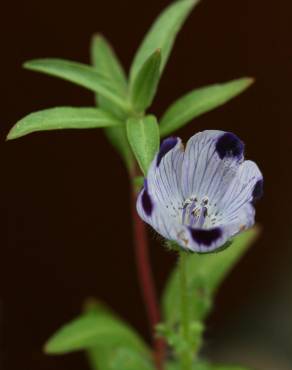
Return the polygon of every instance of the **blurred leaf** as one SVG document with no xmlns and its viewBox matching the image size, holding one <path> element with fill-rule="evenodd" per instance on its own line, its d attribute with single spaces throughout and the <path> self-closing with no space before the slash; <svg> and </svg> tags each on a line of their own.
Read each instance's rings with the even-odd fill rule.
<svg viewBox="0 0 292 370">
<path fill-rule="evenodd" d="M 211 308 L 213 296 L 221 283 L 229 272 L 248 248 L 252 245 L 259 233 L 259 228 L 255 227 L 235 237 L 232 246 L 221 252 L 210 254 L 190 254 L 187 260 L 186 268 L 187 268 L 188 288 L 190 307 L 191 320 L 203 320 L 206 316 Z M 179 279 L 177 267 L 171 275 L 164 292 L 162 303 L 166 324 L 175 325 L 179 320 L 180 311 L 179 306 Z"/>
<path fill-rule="evenodd" d="M 160 50 L 156 50 L 145 62 L 137 74 L 133 82 L 131 89 L 131 100 L 133 107 L 136 112 L 142 112 L 150 106 L 152 102 L 156 92 L 159 79 L 159 68 L 161 60 L 161 55 Z"/>
<path fill-rule="evenodd" d="M 94 348 L 99 351 L 106 349 L 119 348 L 130 348 L 138 352 L 147 356 L 149 352 L 147 347 L 140 337 L 132 328 L 122 321 L 108 312 L 105 308 L 99 309 L 92 308 L 88 313 L 82 315 L 78 318 L 67 324 L 60 329 L 50 338 L 45 347 L 45 352 L 49 354 L 63 354 L 79 350 L 84 350 Z"/>
<path fill-rule="evenodd" d="M 162 51 L 162 56 L 160 70 L 162 72 L 168 59 L 170 53 L 175 40 L 176 36 L 188 15 L 196 4 L 198 3 L 198 0 L 180 0 L 182 1 L 177 1 L 167 7 L 158 17 L 152 25 L 142 42 L 135 55 L 130 72 L 130 81 L 133 81 L 144 63 L 150 56 L 154 50 L 161 49 Z"/>
<path fill-rule="evenodd" d="M 161 136 L 169 135 L 195 118 L 202 114 L 222 105 L 242 92 L 250 86 L 253 81 L 251 78 L 242 78 L 236 80 L 230 81 L 226 83 L 211 85 L 196 89 L 188 93 L 180 98 L 169 107 L 160 120 L 160 130 Z"/>
<path fill-rule="evenodd" d="M 114 86 L 123 96 L 127 88 L 127 82 L 122 67 L 117 58 L 113 50 L 105 39 L 102 36 L 98 35 L 93 37 L 91 44 L 91 57 L 92 63 L 98 73 L 106 77 L 109 86 Z M 133 158 L 130 146 L 129 145 L 126 132 L 126 127 L 111 127 L 105 129 L 105 133 L 108 139 L 124 160 L 128 169 L 133 168 Z M 118 106 L 112 103 L 112 101 L 103 96 L 96 94 L 97 105 L 101 108 L 111 113 L 125 122 L 126 118 L 125 112 Z"/>
<path fill-rule="evenodd" d="M 196 362 L 198 361 L 194 362 L 193 367 L 192 365 L 192 370 L 211 370 L 208 364 L 204 362 Z M 181 364 L 176 362 L 171 362 L 167 364 L 166 369 L 167 370 L 181 370 Z"/>
<path fill-rule="evenodd" d="M 152 360 L 149 352 L 142 353 L 122 345 L 120 346 L 110 346 L 106 345 L 92 347 L 87 350 L 88 359 L 92 370 L 129 370 L 133 369 L 152 370 Z M 113 312 L 103 303 L 92 298 L 85 301 L 85 310 L 88 314 L 103 315 L 114 316 Z"/>
<path fill-rule="evenodd" d="M 130 144 L 140 167 L 144 174 L 146 174 L 151 163 L 155 155 L 159 148 L 159 130 L 157 122 L 155 116 L 150 115 L 145 117 L 139 118 L 130 118 L 127 122 L 127 133 Z"/>
<path fill-rule="evenodd" d="M 192 370 L 251 370 L 244 367 L 239 366 L 221 365 L 212 365 L 206 362 L 195 362 L 193 365 Z M 170 363 L 166 366 L 166 370 L 181 370 L 180 364 L 173 362 L 171 363 Z"/>
<path fill-rule="evenodd" d="M 128 348 L 123 348 L 113 353 L 113 354 L 111 362 L 111 369 L 114 370 L 155 370 L 155 368 L 153 362 L 148 358 L 146 358 L 140 354 L 133 350 Z"/>
<path fill-rule="evenodd" d="M 120 92 L 114 90 L 111 84 L 107 80 L 106 76 L 98 72 L 90 66 L 75 62 L 59 59 L 38 59 L 26 62 L 23 66 L 27 69 L 43 73 L 64 79 L 77 84 L 98 93 L 102 96 L 106 97 L 110 101 L 124 110 L 128 109 L 126 101 L 119 93 Z"/>
<path fill-rule="evenodd" d="M 238 366 L 222 365 L 212 365 L 207 369 L 205 370 L 253 370 L 249 368 L 249 369 L 245 367 Z"/>
<path fill-rule="evenodd" d="M 18 138 L 33 132 L 64 129 L 80 129 L 97 128 L 109 126 L 118 126 L 123 124 L 120 121 L 108 113 L 100 109 L 94 108 L 57 107 L 32 113 L 19 120 L 12 128 L 8 134 L 7 139 L 9 140 Z"/>
<path fill-rule="evenodd" d="M 110 45 L 102 35 L 98 34 L 93 36 L 91 44 L 91 57 L 92 63 L 96 68 L 97 71 L 106 79 L 113 90 L 118 91 L 122 95 L 126 95 L 127 91 L 127 81 L 124 70 L 119 61 L 114 51 Z"/>
<path fill-rule="evenodd" d="M 91 347 L 86 349 L 87 358 L 89 362 L 90 368 L 93 370 L 110 370 L 110 359 L 114 350 L 110 345 L 109 347 L 105 346 L 98 345 L 100 346 Z M 89 314 L 100 315 L 106 315 L 113 316 L 114 314 L 104 303 L 99 301 L 94 298 L 90 298 L 85 301 L 84 308 L 85 313 Z"/>
</svg>

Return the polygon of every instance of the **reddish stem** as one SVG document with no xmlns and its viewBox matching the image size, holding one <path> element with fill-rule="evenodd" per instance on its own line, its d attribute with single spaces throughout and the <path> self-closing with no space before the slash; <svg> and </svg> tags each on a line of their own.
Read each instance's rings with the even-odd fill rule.
<svg viewBox="0 0 292 370">
<path fill-rule="evenodd" d="M 158 370 L 163 370 L 163 366 L 166 347 L 163 339 L 155 335 L 155 327 L 160 321 L 160 315 L 156 292 L 150 262 L 148 247 L 146 230 L 145 225 L 138 215 L 136 209 L 136 198 L 137 194 L 132 184 L 132 202 L 131 202 L 133 225 L 136 261 L 139 281 L 149 323 L 151 328 L 151 332 L 153 340 L 154 354 L 156 365 Z"/>
</svg>

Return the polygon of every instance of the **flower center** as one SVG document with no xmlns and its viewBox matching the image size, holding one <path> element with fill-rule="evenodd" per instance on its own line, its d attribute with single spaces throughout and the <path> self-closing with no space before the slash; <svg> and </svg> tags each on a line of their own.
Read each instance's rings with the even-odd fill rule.
<svg viewBox="0 0 292 370">
<path fill-rule="evenodd" d="M 184 201 L 182 208 L 181 216 L 181 220 L 182 224 L 189 226 L 193 228 L 207 229 L 214 226 L 218 220 L 219 212 L 216 211 L 216 205 L 213 206 L 210 202 L 208 197 L 206 195 L 200 199 L 195 196 L 189 198 Z"/>
</svg>

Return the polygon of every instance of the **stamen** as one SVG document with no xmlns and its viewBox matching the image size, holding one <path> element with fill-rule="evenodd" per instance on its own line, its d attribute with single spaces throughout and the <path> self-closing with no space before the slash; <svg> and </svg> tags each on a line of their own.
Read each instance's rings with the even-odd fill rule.
<svg viewBox="0 0 292 370">
<path fill-rule="evenodd" d="M 209 216 L 209 201 L 208 197 L 204 196 L 201 200 L 199 204 L 197 197 L 192 197 L 188 199 L 184 202 L 181 215 L 182 223 L 191 227 L 202 228 L 203 228 L 207 217 Z"/>
<path fill-rule="evenodd" d="M 202 228 L 205 222 L 206 217 L 208 213 L 207 207 L 202 207 L 201 210 L 200 216 L 198 221 L 196 227 L 201 228 Z"/>
</svg>

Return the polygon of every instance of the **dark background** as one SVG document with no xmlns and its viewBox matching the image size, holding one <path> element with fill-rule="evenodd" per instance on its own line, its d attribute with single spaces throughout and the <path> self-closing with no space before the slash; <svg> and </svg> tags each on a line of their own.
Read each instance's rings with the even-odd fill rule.
<svg viewBox="0 0 292 370">
<path fill-rule="evenodd" d="M 80 2 L 53 0 L 48 2 L 28 1 L 2 3 L 1 39 L 1 69 L 0 218 L 0 284 L 1 366 L 6 370 L 88 369 L 85 360 L 80 353 L 61 357 L 46 357 L 41 350 L 43 343 L 60 325 L 76 316 L 87 296 L 96 296 L 109 304 L 149 339 L 145 314 L 136 279 L 131 237 L 128 181 L 122 162 L 106 141 L 101 131 L 69 131 L 34 134 L 13 142 L 5 142 L 6 133 L 18 119 L 32 111 L 59 105 L 93 105 L 93 94 L 67 82 L 23 70 L 20 65 L 26 60 L 41 57 L 61 57 L 88 63 L 90 36 L 100 30 L 113 44 L 123 64 L 128 67 L 136 47 L 153 19 L 169 1 L 97 1 L 84 0 Z M 215 309 L 208 322 L 205 352 L 215 360 L 235 361 L 266 370 L 291 369 L 292 322 L 291 318 L 292 304 L 291 241 L 288 235 L 292 225 L 291 206 L 292 201 L 291 152 L 292 127 L 290 114 L 292 73 L 291 2 L 271 2 L 260 0 L 203 0 L 190 17 L 179 36 L 173 53 L 163 77 L 152 111 L 160 115 L 172 100 L 194 87 L 244 76 L 254 76 L 257 82 L 246 93 L 219 109 L 201 117 L 180 131 L 180 135 L 185 139 L 199 130 L 216 128 L 236 132 L 246 143 L 248 157 L 257 161 L 265 176 L 265 197 L 257 208 L 257 220 L 263 225 L 264 233 L 224 283 L 217 297 Z M 164 250 L 150 233 L 152 258 L 157 284 L 160 292 L 174 261 L 174 256 Z"/>
</svg>

